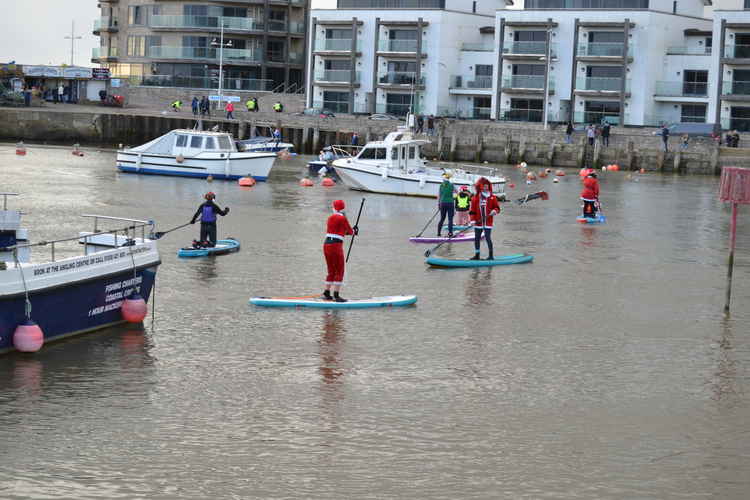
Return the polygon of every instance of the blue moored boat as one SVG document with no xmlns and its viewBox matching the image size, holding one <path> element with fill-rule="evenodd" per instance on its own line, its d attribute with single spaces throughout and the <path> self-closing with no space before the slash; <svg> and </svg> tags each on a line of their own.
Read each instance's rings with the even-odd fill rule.
<svg viewBox="0 0 750 500">
<path fill-rule="evenodd" d="M 461 268 L 488 267 L 502 265 L 507 265 L 528 263 L 533 261 L 533 256 L 525 254 L 514 254 L 495 258 L 492 260 L 447 259 L 436 257 L 429 257 L 425 262 L 432 267 L 449 268 Z"/>
</svg>

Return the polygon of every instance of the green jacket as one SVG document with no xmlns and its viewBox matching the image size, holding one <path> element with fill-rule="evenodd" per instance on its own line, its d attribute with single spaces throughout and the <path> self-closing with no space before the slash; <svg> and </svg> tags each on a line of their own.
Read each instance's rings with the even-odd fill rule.
<svg viewBox="0 0 750 500">
<path fill-rule="evenodd" d="M 454 185 L 450 181 L 446 179 L 442 183 L 440 187 L 439 196 L 439 203 L 453 203 L 454 201 L 453 194 L 455 190 Z"/>
</svg>

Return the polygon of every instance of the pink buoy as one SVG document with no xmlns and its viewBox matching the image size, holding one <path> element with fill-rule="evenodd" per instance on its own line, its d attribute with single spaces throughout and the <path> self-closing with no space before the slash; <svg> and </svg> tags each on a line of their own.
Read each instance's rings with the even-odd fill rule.
<svg viewBox="0 0 750 500">
<path fill-rule="evenodd" d="M 301 180 L 299 184 L 303 187 L 310 187 L 314 185 L 314 184 L 312 180 L 308 178 L 305 178 Z"/>
<path fill-rule="evenodd" d="M 730 250 L 728 262 L 728 266 L 726 300 L 724 309 L 728 314 L 730 306 L 733 268 L 734 262 L 734 254 L 736 243 L 736 233 L 738 210 L 738 204 L 750 204 L 750 169 L 737 167 L 723 167 L 720 188 L 720 200 L 724 202 L 728 202 L 732 203 L 732 212 L 730 226 Z"/>
<path fill-rule="evenodd" d="M 147 314 L 147 305 L 145 300 L 137 293 L 133 293 L 123 301 L 121 308 L 121 312 L 124 320 L 131 323 L 141 323 Z"/>
<path fill-rule="evenodd" d="M 240 186 L 251 187 L 255 185 L 256 183 L 255 179 L 249 176 L 239 179 L 238 183 Z"/>
<path fill-rule="evenodd" d="M 326 177 L 321 180 L 321 186 L 328 187 L 335 186 L 335 184 L 334 180 L 328 177 Z"/>
<path fill-rule="evenodd" d="M 25 352 L 36 352 L 42 347 L 44 340 L 43 330 L 34 322 L 30 319 L 27 319 L 26 321 L 18 326 L 14 332 L 13 337 L 13 345 L 18 351 Z"/>
</svg>

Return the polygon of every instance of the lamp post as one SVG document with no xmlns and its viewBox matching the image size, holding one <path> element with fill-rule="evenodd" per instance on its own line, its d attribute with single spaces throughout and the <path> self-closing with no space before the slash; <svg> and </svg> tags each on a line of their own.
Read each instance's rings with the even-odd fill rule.
<svg viewBox="0 0 750 500">
<path fill-rule="evenodd" d="M 219 47 L 219 78 L 218 87 L 219 109 L 221 109 L 222 97 L 223 73 L 223 53 L 224 47 L 231 48 L 232 46 L 232 42 L 231 40 L 224 45 L 224 18 L 222 17 L 218 19 L 220 19 L 220 40 L 219 42 L 214 38 L 211 43 L 211 47 Z"/>
<path fill-rule="evenodd" d="M 83 38 L 80 36 L 75 36 L 75 23 L 73 19 L 71 27 L 71 35 L 63 38 L 72 40 L 71 41 L 71 60 L 70 65 L 74 67 L 74 54 L 75 40 L 79 40 Z"/>
</svg>

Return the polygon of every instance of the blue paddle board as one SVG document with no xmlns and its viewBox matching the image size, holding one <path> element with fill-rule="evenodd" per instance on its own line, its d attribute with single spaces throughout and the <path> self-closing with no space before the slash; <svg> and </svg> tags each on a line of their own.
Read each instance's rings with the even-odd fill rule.
<svg viewBox="0 0 750 500">
<path fill-rule="evenodd" d="M 581 216 L 577 217 L 577 222 L 584 224 L 602 224 L 606 223 L 606 216 L 599 214 L 595 218 L 583 217 Z"/>
<path fill-rule="evenodd" d="M 515 254 L 497 257 L 493 260 L 467 260 L 447 259 L 436 257 L 429 257 L 426 261 L 427 264 L 434 267 L 451 268 L 489 267 L 492 266 L 516 264 L 528 263 L 533 261 L 533 256 L 525 254 Z"/>
<path fill-rule="evenodd" d="M 178 252 L 178 257 L 186 258 L 201 257 L 212 255 L 220 255 L 238 251 L 240 247 L 240 243 L 237 239 L 228 239 L 218 240 L 215 247 L 199 248 L 189 247 L 181 248 Z"/>
<path fill-rule="evenodd" d="M 355 299 L 344 302 L 338 302 L 323 300 L 320 296 L 300 297 L 255 297 L 250 299 L 250 303 L 258 306 L 267 307 L 303 307 L 325 309 L 357 309 L 383 307 L 390 307 L 405 306 L 413 304 L 417 302 L 417 298 L 414 294 L 409 296 L 396 296 L 376 297 L 364 299 Z"/>
</svg>

